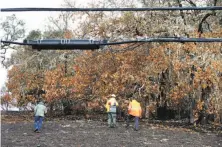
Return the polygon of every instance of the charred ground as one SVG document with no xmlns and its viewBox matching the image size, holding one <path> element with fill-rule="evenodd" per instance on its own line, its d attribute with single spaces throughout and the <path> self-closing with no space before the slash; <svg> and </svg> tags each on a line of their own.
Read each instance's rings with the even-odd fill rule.
<svg viewBox="0 0 222 147">
<path fill-rule="evenodd" d="M 222 145 L 221 126 L 215 127 L 204 126 L 198 127 L 188 126 L 180 122 L 168 121 L 152 121 L 143 120 L 140 124 L 140 131 L 134 131 L 132 126 L 128 129 L 125 128 L 125 123 L 122 121 L 118 122 L 118 128 L 108 128 L 105 120 L 101 119 L 96 119 L 92 120 L 74 116 L 70 116 L 55 118 L 46 118 L 41 133 L 34 133 L 33 128 L 32 115 L 4 114 L 2 115 L 1 136 L 1 147 L 15 147 L 19 146 L 28 147 L 34 146 L 49 147 L 55 147 L 59 146 L 68 147 L 72 146 L 75 147 L 97 147 L 112 146 L 121 147 L 142 146 L 159 147 L 164 146 L 168 147 L 175 146 L 209 146 L 216 147 Z M 132 121 L 131 125 L 134 125 Z"/>
</svg>

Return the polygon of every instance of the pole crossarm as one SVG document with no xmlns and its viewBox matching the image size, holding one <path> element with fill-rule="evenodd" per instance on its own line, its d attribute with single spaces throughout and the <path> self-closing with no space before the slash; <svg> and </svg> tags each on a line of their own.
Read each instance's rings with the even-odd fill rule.
<svg viewBox="0 0 222 147">
<path fill-rule="evenodd" d="M 206 7 L 153 7 L 135 8 L 42 8 L 38 7 L 34 8 L 1 8 L 1 12 L 17 12 L 34 11 L 74 11 L 72 12 L 77 11 L 170 11 L 187 10 L 222 10 L 222 6 L 208 6 Z"/>
</svg>

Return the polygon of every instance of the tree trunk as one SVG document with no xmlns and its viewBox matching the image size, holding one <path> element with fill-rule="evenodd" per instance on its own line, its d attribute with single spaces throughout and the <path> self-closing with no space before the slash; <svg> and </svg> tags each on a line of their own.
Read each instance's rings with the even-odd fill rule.
<svg viewBox="0 0 222 147">
<path fill-rule="evenodd" d="M 54 103 L 50 103 L 49 108 L 50 106 L 49 111 L 49 113 L 52 117 L 53 111 L 53 109 Z"/>
<path fill-rule="evenodd" d="M 193 111 L 194 101 L 193 97 L 194 99 L 194 97 L 190 95 L 189 97 L 190 97 L 189 111 L 190 115 L 189 113 L 189 122 L 190 124 L 194 124 L 194 118 Z"/>
<path fill-rule="evenodd" d="M 180 121 L 181 117 L 181 110 L 179 106 L 178 111 L 178 118 Z"/>
<path fill-rule="evenodd" d="M 149 119 L 149 97 L 148 95 L 145 99 L 145 118 L 148 119 Z"/>
<path fill-rule="evenodd" d="M 6 106 L 6 112 L 8 112 L 8 108 L 9 104 L 7 101 Z"/>
</svg>

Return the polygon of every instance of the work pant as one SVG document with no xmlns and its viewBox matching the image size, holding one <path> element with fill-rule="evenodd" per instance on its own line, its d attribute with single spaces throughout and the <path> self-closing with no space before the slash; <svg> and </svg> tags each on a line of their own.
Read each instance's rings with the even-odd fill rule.
<svg viewBox="0 0 222 147">
<path fill-rule="evenodd" d="M 112 113 L 108 112 L 108 123 L 109 127 L 115 127 L 116 125 L 116 113 Z"/>
<path fill-rule="evenodd" d="M 34 120 L 35 120 L 34 126 L 35 130 L 38 129 L 36 130 L 40 130 L 42 126 L 43 121 L 43 117 L 41 116 L 35 116 Z"/>
<path fill-rule="evenodd" d="M 134 118 L 135 122 L 134 127 L 134 129 L 138 130 L 139 128 L 139 117 L 137 116 L 128 115 L 127 118 L 127 122 L 126 120 L 127 124 L 127 128 L 129 125 L 130 119 Z"/>
</svg>

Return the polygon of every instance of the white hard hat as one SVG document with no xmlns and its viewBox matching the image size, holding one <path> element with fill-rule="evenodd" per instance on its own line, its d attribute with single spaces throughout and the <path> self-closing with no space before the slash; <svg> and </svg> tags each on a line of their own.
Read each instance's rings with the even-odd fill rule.
<svg viewBox="0 0 222 147">
<path fill-rule="evenodd" d="M 117 96 L 115 94 L 111 94 L 111 97 L 115 98 Z"/>
</svg>

